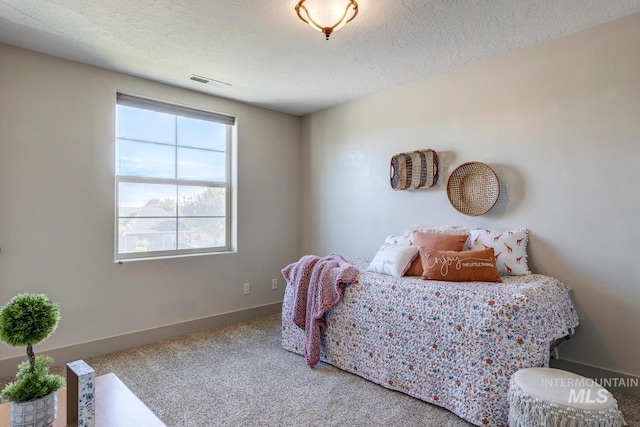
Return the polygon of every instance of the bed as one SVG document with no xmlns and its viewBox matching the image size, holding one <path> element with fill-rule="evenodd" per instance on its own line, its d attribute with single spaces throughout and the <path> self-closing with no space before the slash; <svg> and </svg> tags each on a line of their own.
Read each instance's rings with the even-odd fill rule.
<svg viewBox="0 0 640 427">
<path fill-rule="evenodd" d="M 359 270 L 356 282 L 344 288 L 343 300 L 325 314 L 326 328 L 321 335 L 320 360 L 389 388 L 445 408 L 471 423 L 481 426 L 506 426 L 508 414 L 507 395 L 510 376 L 521 368 L 548 366 L 551 346 L 571 335 L 578 324 L 578 318 L 570 297 L 572 291 L 555 278 L 537 274 L 503 277 L 502 283 L 450 282 L 423 279 L 419 277 L 395 277 L 367 271 L 371 258 L 353 257 L 346 260 Z M 287 282 L 282 313 L 282 346 L 289 351 L 304 355 L 305 332 L 293 323 L 294 286 Z"/>
</svg>

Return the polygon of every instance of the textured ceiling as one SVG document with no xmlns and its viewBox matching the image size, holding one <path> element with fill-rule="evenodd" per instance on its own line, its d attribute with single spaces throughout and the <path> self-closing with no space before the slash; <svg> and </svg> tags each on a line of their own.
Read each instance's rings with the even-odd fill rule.
<svg viewBox="0 0 640 427">
<path fill-rule="evenodd" d="M 297 115 L 303 115 L 385 89 L 438 74 L 493 56 L 529 46 L 640 11 L 640 0 L 358 0 L 359 13 L 356 19 L 331 36 L 329 41 L 298 19 L 294 10 L 297 0 L 0 0 L 0 42 L 64 58 Z M 229 83 L 228 88 L 205 85 L 187 80 L 190 73 Z"/>
</svg>

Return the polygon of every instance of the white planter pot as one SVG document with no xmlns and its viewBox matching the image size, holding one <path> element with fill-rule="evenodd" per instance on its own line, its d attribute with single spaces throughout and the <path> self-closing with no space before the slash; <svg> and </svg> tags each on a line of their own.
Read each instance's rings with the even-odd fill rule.
<svg viewBox="0 0 640 427">
<path fill-rule="evenodd" d="M 19 403 L 11 402 L 10 409 L 10 427 L 46 427 L 52 425 L 57 415 L 57 391 L 55 391 L 39 399 Z"/>
</svg>

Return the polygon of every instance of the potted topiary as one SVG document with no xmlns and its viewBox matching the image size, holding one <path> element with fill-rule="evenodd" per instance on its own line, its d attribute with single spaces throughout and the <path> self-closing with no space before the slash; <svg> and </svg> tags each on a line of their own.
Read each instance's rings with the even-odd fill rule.
<svg viewBox="0 0 640 427">
<path fill-rule="evenodd" d="M 25 346 L 28 360 L 19 364 L 15 382 L 8 383 L 0 394 L 2 400 L 11 402 L 11 427 L 27 427 L 52 424 L 57 414 L 57 390 L 65 385 L 65 379 L 61 376 L 49 373 L 49 367 L 53 361 L 50 356 L 34 356 L 33 345 L 40 343 L 52 334 L 57 327 L 60 318 L 59 307 L 45 295 L 24 293 L 16 296 L 5 306 L 0 311 L 0 338 L 12 347 Z"/>
</svg>

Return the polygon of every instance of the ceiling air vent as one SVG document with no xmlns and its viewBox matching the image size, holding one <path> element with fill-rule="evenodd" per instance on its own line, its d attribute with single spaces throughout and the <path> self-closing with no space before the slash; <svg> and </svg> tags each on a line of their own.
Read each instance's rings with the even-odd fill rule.
<svg viewBox="0 0 640 427">
<path fill-rule="evenodd" d="M 196 75 L 191 74 L 188 78 L 193 81 L 211 86 L 222 87 L 227 87 L 231 86 L 231 84 L 224 82 L 197 75 Z"/>
</svg>

